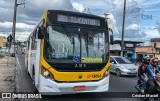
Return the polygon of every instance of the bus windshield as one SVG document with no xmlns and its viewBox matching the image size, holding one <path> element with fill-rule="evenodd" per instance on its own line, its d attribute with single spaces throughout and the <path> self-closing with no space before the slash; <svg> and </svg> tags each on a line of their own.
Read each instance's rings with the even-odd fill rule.
<svg viewBox="0 0 160 101">
<path fill-rule="evenodd" d="M 48 26 L 47 29 L 47 35 L 45 45 L 45 55 L 46 59 L 55 63 L 104 63 L 108 62 L 103 59 L 102 58 L 104 54 L 108 53 L 108 39 L 105 30 L 101 30 L 82 28 L 75 27 L 59 26 Z"/>
</svg>

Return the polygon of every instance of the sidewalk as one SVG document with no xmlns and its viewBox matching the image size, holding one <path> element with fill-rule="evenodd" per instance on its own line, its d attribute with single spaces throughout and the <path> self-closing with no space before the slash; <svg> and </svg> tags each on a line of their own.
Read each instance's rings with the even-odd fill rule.
<svg viewBox="0 0 160 101">
<path fill-rule="evenodd" d="M 9 57 L 8 66 L 7 65 L 7 56 L 1 59 L 0 60 L 0 91 L 1 93 L 6 92 L 15 92 L 15 68 L 16 70 L 15 65 L 15 57 Z M 5 99 L 0 99 L 1 101 Z M 9 100 L 8 98 L 7 101 Z M 14 99 L 9 99 L 12 100 Z"/>
</svg>

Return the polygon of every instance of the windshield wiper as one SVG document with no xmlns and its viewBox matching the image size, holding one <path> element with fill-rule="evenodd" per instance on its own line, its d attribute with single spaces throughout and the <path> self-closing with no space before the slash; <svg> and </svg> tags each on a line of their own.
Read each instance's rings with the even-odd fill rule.
<svg viewBox="0 0 160 101">
<path fill-rule="evenodd" d="M 73 53 L 74 55 L 75 47 L 75 42 L 74 35 L 73 35 L 69 33 L 68 32 L 66 29 L 65 25 L 62 25 L 62 27 L 67 36 L 70 41 L 71 44 L 73 44 Z"/>
</svg>

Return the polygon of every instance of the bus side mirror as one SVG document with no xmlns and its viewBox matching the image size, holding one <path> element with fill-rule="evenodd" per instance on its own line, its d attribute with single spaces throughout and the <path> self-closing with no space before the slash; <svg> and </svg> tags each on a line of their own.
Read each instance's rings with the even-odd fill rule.
<svg viewBox="0 0 160 101">
<path fill-rule="evenodd" d="M 110 34 L 110 44 L 112 44 L 113 46 L 114 42 L 113 31 L 110 27 L 109 30 L 112 34 Z"/>
<path fill-rule="evenodd" d="M 115 64 L 115 62 L 111 62 L 111 64 Z"/>
<path fill-rule="evenodd" d="M 44 30 L 43 32 L 44 28 L 43 27 L 39 27 L 38 30 L 38 34 L 37 32 L 38 36 L 38 39 L 43 39 L 44 37 L 44 32 L 43 34 Z"/>
</svg>

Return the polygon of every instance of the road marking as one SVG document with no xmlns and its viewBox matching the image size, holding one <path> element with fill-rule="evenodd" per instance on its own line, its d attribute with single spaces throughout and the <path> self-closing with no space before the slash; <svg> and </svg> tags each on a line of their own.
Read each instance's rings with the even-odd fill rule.
<svg viewBox="0 0 160 101">
<path fill-rule="evenodd" d="M 19 85 L 20 81 L 19 83 L 20 78 L 18 77 L 22 77 L 22 75 L 20 71 L 21 69 L 20 70 L 21 66 L 18 56 L 16 56 L 17 66 L 16 65 L 17 72 L 17 76 L 16 74 L 17 80 L 17 88 L 16 88 L 19 93 L 20 91 L 20 86 L 22 85 Z M 23 79 L 21 79 L 21 82 L 23 86 Z"/>
<path fill-rule="evenodd" d="M 16 54 L 16 64 L 17 62 L 16 69 L 17 71 L 16 76 L 17 80 L 15 81 L 17 81 L 16 85 L 16 89 L 19 93 L 19 88 L 18 79 L 19 81 L 18 75 L 19 69 L 18 71 L 18 66 L 20 66 L 19 63 L 18 56 Z"/>
<path fill-rule="evenodd" d="M 20 68 L 20 63 L 18 57 L 17 58 L 18 65 L 17 66 L 19 65 Z"/>
<path fill-rule="evenodd" d="M 24 83 L 24 78 L 23 78 L 23 75 L 21 71 L 23 71 L 23 69 L 22 68 L 24 68 L 23 64 L 22 63 L 20 64 L 20 61 L 19 61 L 20 59 L 18 58 L 18 56 L 16 56 L 17 66 L 16 66 L 16 69 L 17 69 L 17 75 L 16 76 L 17 76 L 17 86 L 16 86 L 18 89 L 17 89 L 17 92 L 25 92 L 25 90 L 23 89 L 24 87 L 21 87 L 21 89 L 20 89 L 20 86 L 23 86 Z M 16 101 L 30 101 L 30 99 L 16 99 Z M 21 68 L 21 67 L 23 67 Z M 19 78 L 21 78 L 19 79 Z M 20 81 L 20 80 L 22 80 Z M 21 62 L 22 62 L 22 61 Z M 19 74 L 19 75 L 18 75 Z"/>
</svg>

